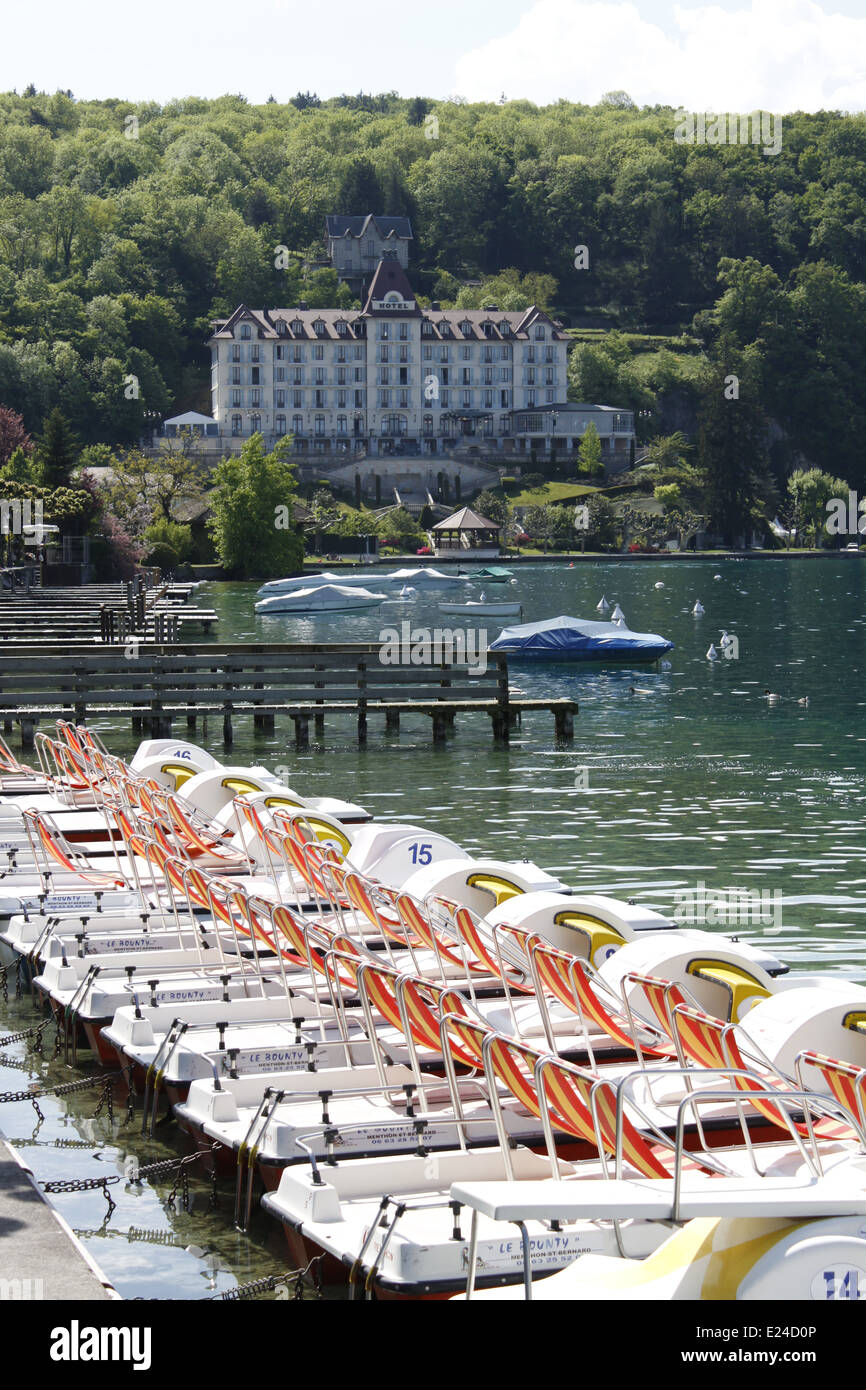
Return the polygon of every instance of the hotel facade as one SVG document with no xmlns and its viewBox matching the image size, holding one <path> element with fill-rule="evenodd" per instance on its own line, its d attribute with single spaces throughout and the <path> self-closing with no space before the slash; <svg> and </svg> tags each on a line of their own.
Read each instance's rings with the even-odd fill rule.
<svg viewBox="0 0 866 1390">
<path fill-rule="evenodd" d="M 221 449 L 236 452 L 250 435 L 260 431 L 268 446 L 291 434 L 294 455 L 345 464 L 367 458 L 530 458 L 542 453 L 575 451 L 590 420 L 597 425 L 607 466 L 626 468 L 633 450 L 634 420 L 629 410 L 567 402 L 567 335 L 556 321 L 536 306 L 519 311 L 420 308 L 397 256 L 387 256 L 378 263 L 363 311 L 305 308 L 253 309 L 241 304 L 229 318 L 216 321 L 211 339 L 212 409 Z"/>
</svg>

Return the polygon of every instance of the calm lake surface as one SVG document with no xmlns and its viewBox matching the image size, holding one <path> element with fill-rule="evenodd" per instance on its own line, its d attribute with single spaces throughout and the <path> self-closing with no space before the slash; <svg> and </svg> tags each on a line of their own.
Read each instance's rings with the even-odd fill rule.
<svg viewBox="0 0 866 1390">
<path fill-rule="evenodd" d="M 444 748 L 432 748 L 428 717 L 404 718 L 399 736 L 385 735 L 382 716 L 369 716 L 369 745 L 358 749 L 351 719 L 327 718 L 324 744 L 296 754 L 291 721 L 278 719 L 274 736 L 253 735 L 251 719 L 236 718 L 233 750 L 223 752 L 220 719 L 194 737 L 228 762 L 283 765 L 296 791 L 359 801 L 382 819 L 416 822 L 446 832 L 470 850 L 508 859 L 529 858 L 577 889 L 629 897 L 668 913 L 683 909 L 687 894 L 741 889 L 764 894 L 765 920 L 737 926 L 740 936 L 762 941 L 795 969 L 827 969 L 866 983 L 866 696 L 864 692 L 865 564 L 856 554 L 812 561 L 736 559 L 625 565 L 614 563 L 519 565 L 515 584 L 489 587 L 487 597 L 521 601 L 524 622 L 565 614 L 592 618 L 601 595 L 620 603 L 632 630 L 658 632 L 675 642 L 670 670 L 511 667 L 511 686 L 529 696 L 567 696 L 580 700 L 573 745 L 566 751 L 554 745 L 551 715 L 527 714 L 507 750 L 494 748 L 487 716 L 458 716 L 455 735 Z M 219 1212 L 208 1212 L 209 1185 L 200 1177 L 192 1181 L 193 1212 L 173 1213 L 163 1205 L 172 1183 L 110 1190 L 119 1207 L 103 1230 L 104 1197 L 89 1191 L 53 1198 L 124 1296 L 198 1298 L 284 1268 L 283 1243 L 275 1225 L 259 1215 L 248 1240 L 230 1229 L 234 1193 L 223 1187 Z M 40 1102 L 47 1119 L 34 1135 L 35 1114 L 27 1103 L 3 1105 L 0 1125 L 41 1179 L 117 1174 L 129 1152 L 144 1162 L 186 1151 L 170 1128 L 151 1146 L 139 1140 L 140 1117 L 127 1127 L 92 1118 L 99 1090 Z M 254 585 L 210 585 L 199 591 L 200 600 L 218 609 L 221 641 L 378 641 L 381 630 L 409 618 L 414 627 L 457 627 L 461 619 L 439 614 L 440 590 L 362 614 L 256 618 Z M 17 1044 L 1 1050 L 0 1088 L 17 1091 L 48 1067 Z M 111 751 L 129 755 L 135 747 L 127 722 L 97 724 Z M 13 1001 L 0 1006 L 3 1033 L 33 1022 L 30 1001 Z M 738 659 L 709 662 L 705 654 L 724 629 L 738 638 Z M 57 1062 L 49 1070 L 55 1085 L 73 1074 Z M 501 623 L 482 620 L 492 641 Z M 707 612 L 699 619 L 690 612 L 698 598 Z M 476 581 L 465 592 L 476 598 L 483 587 Z"/>
</svg>

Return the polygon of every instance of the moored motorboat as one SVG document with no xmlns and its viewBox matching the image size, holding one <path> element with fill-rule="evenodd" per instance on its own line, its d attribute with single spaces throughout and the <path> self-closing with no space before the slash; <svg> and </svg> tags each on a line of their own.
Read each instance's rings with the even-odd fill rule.
<svg viewBox="0 0 866 1390">
<path fill-rule="evenodd" d="M 617 623 L 586 620 L 563 615 L 552 619 L 505 628 L 490 645 L 490 650 L 507 652 L 512 660 L 542 663 L 613 662 L 620 664 L 635 664 L 655 661 L 673 649 L 674 644 L 658 634 L 635 632 Z"/>
<path fill-rule="evenodd" d="M 292 614 L 308 616 L 330 612 L 344 612 L 376 608 L 388 597 L 385 593 L 376 593 L 364 587 L 331 583 L 313 587 L 308 587 L 273 594 L 256 603 L 255 610 L 258 615 L 266 617 L 271 615 Z"/>
</svg>

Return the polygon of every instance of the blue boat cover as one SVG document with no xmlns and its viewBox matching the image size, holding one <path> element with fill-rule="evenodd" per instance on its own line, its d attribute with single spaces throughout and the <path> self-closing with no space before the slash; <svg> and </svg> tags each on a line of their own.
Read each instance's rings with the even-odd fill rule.
<svg viewBox="0 0 866 1390">
<path fill-rule="evenodd" d="M 502 650 L 540 657 L 546 655 L 553 659 L 589 659 L 653 653 L 655 657 L 673 649 L 673 643 L 657 634 L 635 632 L 613 623 L 580 619 L 564 615 L 539 622 L 516 625 L 504 629 L 490 645 L 490 650 Z"/>
</svg>

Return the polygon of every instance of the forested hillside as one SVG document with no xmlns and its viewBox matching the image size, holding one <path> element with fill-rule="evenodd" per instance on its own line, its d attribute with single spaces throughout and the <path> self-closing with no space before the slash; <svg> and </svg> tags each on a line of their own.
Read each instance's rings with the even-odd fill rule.
<svg viewBox="0 0 866 1390">
<path fill-rule="evenodd" d="M 521 101 L 490 105 L 360 96 L 320 102 L 310 94 L 253 108 L 241 96 L 138 106 L 120 101 L 88 102 L 30 91 L 0 96 L 0 402 L 19 411 L 33 433 L 57 406 L 83 442 L 129 443 L 138 438 L 145 413 L 208 406 L 206 339 L 211 316 L 250 304 L 331 303 L 338 294 L 334 272 L 302 267 L 320 254 L 324 214 L 375 211 L 410 214 L 415 234 L 409 273 L 419 293 L 448 302 L 487 295 L 459 282 L 490 279 L 509 267 L 512 277 L 489 290 L 516 303 L 542 295 L 565 321 L 692 336 L 682 350 L 635 355 L 621 338 L 580 347 L 573 356 L 573 394 L 636 405 L 644 437 L 686 424 L 696 353 L 702 372 L 737 373 L 750 390 L 748 433 L 769 422 L 779 441 L 774 468 L 779 477 L 801 457 L 860 482 L 866 410 L 866 116 L 799 114 L 785 117 L 781 153 L 767 157 L 760 148 L 676 144 L 673 108 L 636 109 L 621 93 L 593 108 L 562 102 L 542 109 Z M 276 247 L 289 248 L 289 269 L 274 269 Z M 575 269 L 575 246 L 588 248 L 589 269 Z"/>
</svg>

